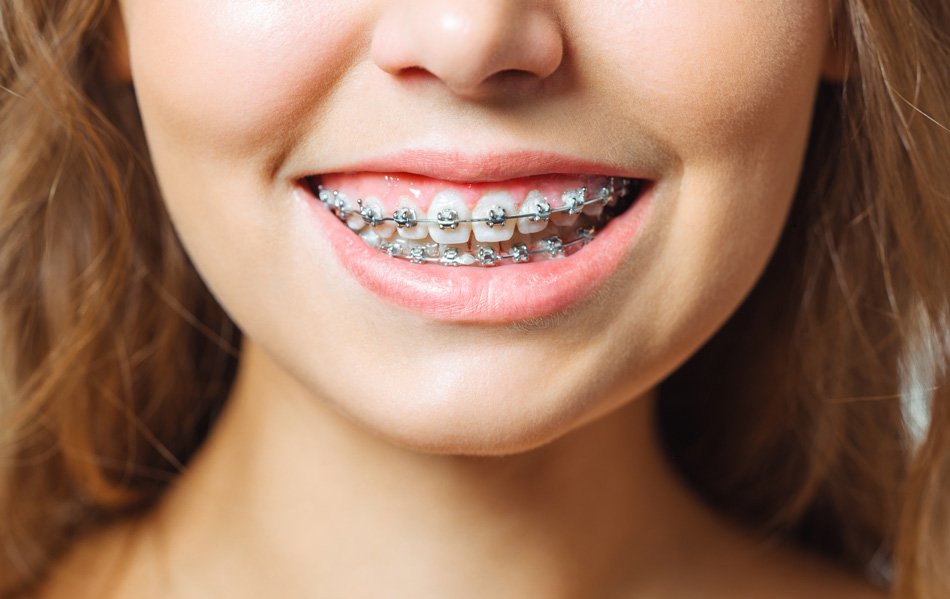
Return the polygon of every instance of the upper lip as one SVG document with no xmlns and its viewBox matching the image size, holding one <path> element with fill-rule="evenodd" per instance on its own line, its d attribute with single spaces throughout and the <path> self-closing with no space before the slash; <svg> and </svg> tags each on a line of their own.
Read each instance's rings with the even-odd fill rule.
<svg viewBox="0 0 950 599">
<path fill-rule="evenodd" d="M 538 175 L 557 174 L 600 175 L 644 179 L 651 179 L 656 176 L 644 169 L 639 170 L 550 152 L 525 150 L 476 154 L 424 149 L 411 149 L 342 164 L 317 172 L 307 172 L 302 177 L 331 173 L 368 172 L 395 173 L 409 173 L 452 182 L 463 183 L 500 181 Z"/>
</svg>

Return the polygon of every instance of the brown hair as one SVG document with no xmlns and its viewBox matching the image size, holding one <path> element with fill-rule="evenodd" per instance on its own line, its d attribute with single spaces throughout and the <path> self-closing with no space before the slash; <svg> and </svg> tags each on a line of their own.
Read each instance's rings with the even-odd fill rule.
<svg viewBox="0 0 950 599">
<path fill-rule="evenodd" d="M 950 99 L 950 5 L 928 0 L 844 1 L 835 36 L 851 69 L 841 84 L 821 84 L 806 165 L 782 240 L 761 280 L 734 316 L 695 356 L 661 385 L 660 424 L 671 459 L 701 494 L 734 518 L 827 555 L 905 597 L 938 597 L 950 592 L 950 420 L 948 287 L 950 283 L 949 123 Z M 7 0 L 0 10 L 0 281 L 0 595 L 35 586 L 58 556 L 85 533 L 153 505 L 204 439 L 228 393 L 235 371 L 241 334 L 205 287 L 174 234 L 154 181 L 132 88 L 108 82 L 102 69 L 108 47 L 106 19 L 114 0 Z M 928 411 L 928 425 L 918 432 L 908 427 L 905 409 L 915 401 Z"/>
</svg>

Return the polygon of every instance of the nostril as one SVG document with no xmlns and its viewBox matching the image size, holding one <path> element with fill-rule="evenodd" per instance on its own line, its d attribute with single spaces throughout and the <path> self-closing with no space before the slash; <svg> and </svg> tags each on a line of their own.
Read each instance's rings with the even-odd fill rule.
<svg viewBox="0 0 950 599">
<path fill-rule="evenodd" d="M 522 86 L 531 84 L 540 78 L 531 71 L 520 69 L 509 69 L 496 72 L 480 82 L 472 89 L 467 86 L 467 81 L 454 81 L 452 77 L 439 77 L 427 69 L 419 66 L 401 68 L 396 74 L 401 81 L 408 83 L 423 83 L 434 80 L 442 80 L 451 86 L 455 92 L 463 94 L 475 94 L 478 89 L 478 95 L 497 93 L 505 90 L 510 91 L 516 90 Z"/>
<path fill-rule="evenodd" d="M 408 80 L 426 79 L 436 77 L 431 72 L 424 68 L 415 66 L 402 68 L 398 73 L 401 78 Z"/>
<path fill-rule="evenodd" d="M 514 84 L 539 79 L 538 75 L 530 71 L 519 69 L 508 69 L 492 74 L 486 81 L 503 85 Z"/>
<path fill-rule="evenodd" d="M 493 74 L 479 84 L 475 88 L 466 90 L 460 87 L 455 88 L 457 92 L 473 97 L 485 99 L 489 98 L 515 100 L 519 98 L 532 97 L 531 90 L 537 90 L 539 85 L 544 83 L 545 79 L 531 71 L 520 69 L 506 69 Z"/>
</svg>

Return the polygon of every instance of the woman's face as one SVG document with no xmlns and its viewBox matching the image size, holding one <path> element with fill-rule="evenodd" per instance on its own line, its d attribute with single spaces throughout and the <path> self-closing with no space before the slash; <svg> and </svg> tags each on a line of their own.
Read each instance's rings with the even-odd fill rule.
<svg viewBox="0 0 950 599">
<path fill-rule="evenodd" d="M 122 0 L 131 73 L 161 189 L 178 234 L 203 279 L 243 332 L 300 388 L 395 442 L 432 451 L 496 454 L 534 447 L 649 391 L 708 339 L 741 302 L 760 275 L 778 239 L 795 189 L 829 32 L 829 8 L 822 0 L 478 0 Z M 371 249 L 306 189 L 306 181 L 322 183 L 352 201 L 378 197 L 382 216 L 411 200 L 423 219 L 440 201 L 465 213 L 491 194 L 491 205 L 520 210 L 533 189 L 560 207 L 561 193 L 586 182 L 599 190 L 606 175 L 646 180 L 645 192 L 580 251 L 548 261 L 541 252 L 522 264 L 509 259 L 494 267 L 416 264 Z M 514 241 L 541 242 L 519 231 L 517 218 L 458 243 L 479 244 L 494 233 L 513 238 L 490 247 L 511 256 Z"/>
</svg>

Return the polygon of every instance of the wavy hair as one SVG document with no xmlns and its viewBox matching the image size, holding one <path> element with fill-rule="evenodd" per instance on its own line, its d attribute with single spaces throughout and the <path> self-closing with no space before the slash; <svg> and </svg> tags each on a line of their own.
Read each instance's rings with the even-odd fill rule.
<svg viewBox="0 0 950 599">
<path fill-rule="evenodd" d="M 741 523 L 820 553 L 903 597 L 950 597 L 950 389 L 948 384 L 950 268 L 950 4 L 927 0 L 843 0 L 835 21 L 835 39 L 849 69 L 842 81 L 820 84 L 805 167 L 783 236 L 763 276 L 732 318 L 697 354 L 661 384 L 659 424 L 669 456 L 698 493 Z M 0 596 L 14 596 L 37 586 L 62 554 L 91 531 L 149 509 L 176 478 L 206 437 L 229 392 L 236 369 L 242 333 L 212 297 L 177 239 L 158 192 L 132 88 L 104 76 L 110 41 L 108 21 L 115 0 L 4 0 L 0 6 L 0 481 Z"/>
</svg>

